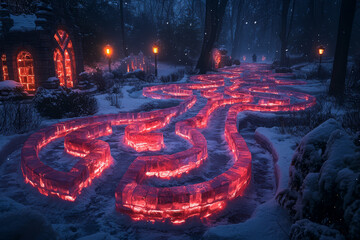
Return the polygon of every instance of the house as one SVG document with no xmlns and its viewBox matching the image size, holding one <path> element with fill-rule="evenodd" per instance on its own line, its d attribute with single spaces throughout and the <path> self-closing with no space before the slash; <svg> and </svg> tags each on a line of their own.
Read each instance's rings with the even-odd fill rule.
<svg viewBox="0 0 360 240">
<path fill-rule="evenodd" d="M 48 79 L 55 76 L 60 80 L 60 85 L 70 88 L 77 85 L 77 77 L 83 70 L 83 57 L 82 52 L 81 37 L 76 26 L 70 22 L 65 20 L 61 15 L 56 13 L 52 7 L 44 3 L 40 3 L 35 14 L 31 15 L 22 14 L 17 16 L 10 14 L 6 4 L 2 3 L 0 9 L 0 54 L 1 58 L 0 65 L 0 81 L 7 80 L 14 80 L 20 82 L 26 91 L 34 93 L 39 86 L 46 86 Z"/>
</svg>

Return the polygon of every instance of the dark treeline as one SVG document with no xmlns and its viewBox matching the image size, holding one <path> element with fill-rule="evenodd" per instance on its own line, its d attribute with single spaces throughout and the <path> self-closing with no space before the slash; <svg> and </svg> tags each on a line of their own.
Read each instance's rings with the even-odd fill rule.
<svg viewBox="0 0 360 240">
<path fill-rule="evenodd" d="M 102 49 L 105 43 L 113 44 L 121 58 L 131 52 L 135 53 L 142 51 L 146 54 L 150 54 L 151 46 L 155 41 L 160 40 L 161 50 L 160 59 L 181 64 L 195 64 L 200 54 L 203 41 L 205 21 L 206 5 L 206 0 L 63 0 L 47 0 L 53 4 L 55 11 L 60 5 L 66 9 L 79 27 L 84 39 L 85 58 L 87 62 L 97 61 L 101 57 Z M 240 58 L 244 55 L 248 56 L 253 53 L 265 55 L 269 60 L 281 59 L 281 42 L 285 41 L 284 51 L 286 52 L 285 57 L 296 56 L 308 61 L 313 61 L 316 57 L 316 48 L 320 45 L 325 46 L 327 56 L 333 56 L 335 49 L 340 10 L 341 0 L 275 0 L 271 1 L 257 0 L 228 0 L 222 22 L 221 31 L 214 46 L 225 46 L 233 57 Z M 36 1 L 26 0 L 4 0 L 9 4 L 13 14 L 31 13 L 36 10 Z M 350 55 L 359 54 L 360 42 L 355 40 L 360 38 L 360 19 L 357 13 L 354 23 L 352 39 L 349 52 Z M 286 15 L 282 17 L 283 3 L 288 2 L 285 11 Z M 286 26 L 282 22 L 285 16 L 287 22 Z M 125 42 L 122 41 L 123 32 L 125 36 Z M 122 10 L 119 5 L 122 1 Z M 282 26 L 287 27 L 282 31 Z M 122 21 L 124 28 L 122 32 Z"/>
</svg>

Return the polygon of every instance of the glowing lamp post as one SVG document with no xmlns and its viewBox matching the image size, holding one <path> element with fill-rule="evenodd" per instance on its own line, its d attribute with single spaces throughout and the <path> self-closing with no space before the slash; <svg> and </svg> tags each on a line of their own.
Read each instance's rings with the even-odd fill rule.
<svg viewBox="0 0 360 240">
<path fill-rule="evenodd" d="M 105 54 L 108 59 L 109 73 L 111 70 L 111 59 L 113 52 L 113 50 L 111 46 L 110 45 L 106 45 L 104 49 Z"/>
<path fill-rule="evenodd" d="M 318 49 L 319 59 L 319 63 L 318 74 L 319 79 L 320 77 L 320 72 L 322 60 L 322 57 L 324 53 L 325 49 L 323 46 L 320 46 Z"/>
<path fill-rule="evenodd" d="M 153 46 L 153 51 L 155 59 L 155 74 L 156 78 L 158 76 L 157 61 L 157 56 L 159 51 L 158 46 Z"/>
</svg>

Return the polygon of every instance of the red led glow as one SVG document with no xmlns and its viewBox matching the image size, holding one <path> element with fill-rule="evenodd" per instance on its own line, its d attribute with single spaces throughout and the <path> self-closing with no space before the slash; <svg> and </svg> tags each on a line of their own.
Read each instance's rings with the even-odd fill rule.
<svg viewBox="0 0 360 240">
<path fill-rule="evenodd" d="M 25 91 L 35 91 L 36 89 L 35 83 L 34 64 L 33 58 L 31 54 L 26 51 L 22 51 L 18 54 L 17 58 L 17 62 L 19 79 L 20 82 L 23 86 Z"/>
<path fill-rule="evenodd" d="M 73 47 L 72 42 L 69 36 L 66 32 L 62 30 L 58 30 L 54 37 L 57 42 L 59 47 L 54 50 L 54 59 L 56 74 L 60 81 L 60 86 L 65 86 L 69 88 L 73 87 L 74 83 L 73 82 L 73 73 L 75 70 L 75 59 Z"/>
<path fill-rule="evenodd" d="M 200 90 L 200 94 L 208 100 L 206 104 L 195 117 L 174 123 L 176 134 L 190 142 L 193 146 L 186 150 L 169 155 L 139 156 L 132 163 L 120 181 L 115 191 L 116 210 L 129 215 L 135 220 L 162 221 L 168 220 L 175 224 L 180 224 L 190 217 L 206 218 L 225 208 L 228 201 L 237 197 L 242 196 L 251 179 L 251 154 L 244 140 L 238 131 L 236 122 L 238 113 L 244 111 L 283 112 L 303 110 L 316 105 L 316 99 L 309 95 L 301 93 L 278 89 L 279 85 L 305 84 L 302 82 L 284 79 L 288 74 L 273 74 L 265 64 L 242 64 L 241 67 L 223 69 L 223 73 L 209 75 L 191 76 L 193 83 L 186 83 L 145 87 L 143 91 L 144 96 L 159 99 L 175 98 L 184 100 L 177 106 L 149 112 L 112 114 L 73 120 L 53 125 L 34 134 L 27 140 L 22 150 L 21 167 L 26 181 L 38 189 L 43 195 L 54 195 L 66 200 L 74 201 L 84 187 L 88 186 L 94 178 L 99 176 L 111 163 L 110 147 L 107 143 L 96 139 L 101 136 L 111 134 L 111 126 L 126 125 L 124 143 L 139 152 L 146 151 L 158 151 L 165 147 L 162 133 L 155 132 L 168 125 L 172 119 L 188 111 L 196 102 L 198 97 L 194 95 L 193 90 Z M 200 166 L 208 158 L 207 142 L 200 130 L 206 128 L 213 111 L 230 104 L 225 123 L 224 135 L 234 159 L 233 165 L 226 171 L 208 181 L 184 186 L 168 187 L 158 187 L 147 185 L 144 180 L 151 177 L 166 179 L 179 177 Z M 53 140 L 65 136 L 65 152 L 82 158 L 69 172 L 55 171 L 41 162 L 38 156 L 40 149 Z"/>
<path fill-rule="evenodd" d="M 214 66 L 216 69 L 220 67 L 219 66 L 221 61 L 221 53 L 218 49 L 214 49 L 212 54 L 214 65 Z"/>
<path fill-rule="evenodd" d="M 6 56 L 4 53 L 1 57 L 2 69 L 3 76 L 3 80 L 9 80 L 9 75 L 8 71 L 7 62 Z"/>
</svg>

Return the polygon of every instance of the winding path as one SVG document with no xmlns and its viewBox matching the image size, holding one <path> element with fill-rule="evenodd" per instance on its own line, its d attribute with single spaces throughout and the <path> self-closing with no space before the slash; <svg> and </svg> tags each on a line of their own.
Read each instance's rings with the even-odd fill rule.
<svg viewBox="0 0 360 240">
<path fill-rule="evenodd" d="M 172 119 L 188 111 L 198 101 L 194 91 L 200 91 L 201 96 L 208 99 L 206 104 L 195 117 L 175 123 L 175 133 L 190 142 L 193 146 L 187 150 L 168 155 L 139 156 L 132 163 L 118 184 L 115 193 L 116 209 L 131 216 L 134 220 L 165 221 L 170 220 L 173 224 L 183 223 L 187 218 L 194 217 L 205 218 L 223 209 L 229 200 L 242 196 L 251 179 L 251 154 L 244 140 L 237 130 L 237 113 L 244 111 L 283 112 L 304 110 L 316 104 L 316 99 L 311 95 L 279 89 L 279 86 L 304 84 L 304 82 L 289 80 L 290 74 L 274 74 L 266 64 L 244 64 L 240 67 L 222 69 L 221 73 L 194 76 L 190 78 L 193 83 L 161 85 L 143 88 L 143 95 L 155 99 L 167 99 L 174 98 L 183 100 L 178 106 L 149 112 L 112 114 L 72 120 L 50 126 L 31 135 L 22 148 L 21 161 L 21 168 L 26 181 L 39 190 L 40 194 L 56 196 L 67 201 L 74 201 L 84 188 L 90 185 L 93 179 L 100 176 L 105 169 L 111 167 L 112 160 L 110 145 L 96 138 L 112 134 L 112 126 L 127 125 L 125 129 L 124 144 L 138 152 L 149 151 L 155 152 L 167 147 L 162 133 L 157 131 L 170 123 Z M 168 179 L 178 178 L 201 166 L 208 156 L 207 142 L 201 130 L 208 126 L 209 119 L 214 111 L 230 104 L 225 123 L 224 135 L 233 156 L 233 163 L 229 169 L 208 181 L 184 186 L 158 187 L 148 184 L 146 180 L 150 178 Z M 39 151 L 50 142 L 61 137 L 65 137 L 64 144 L 66 153 L 82 158 L 67 172 L 58 171 L 44 164 L 39 157 Z"/>
</svg>

